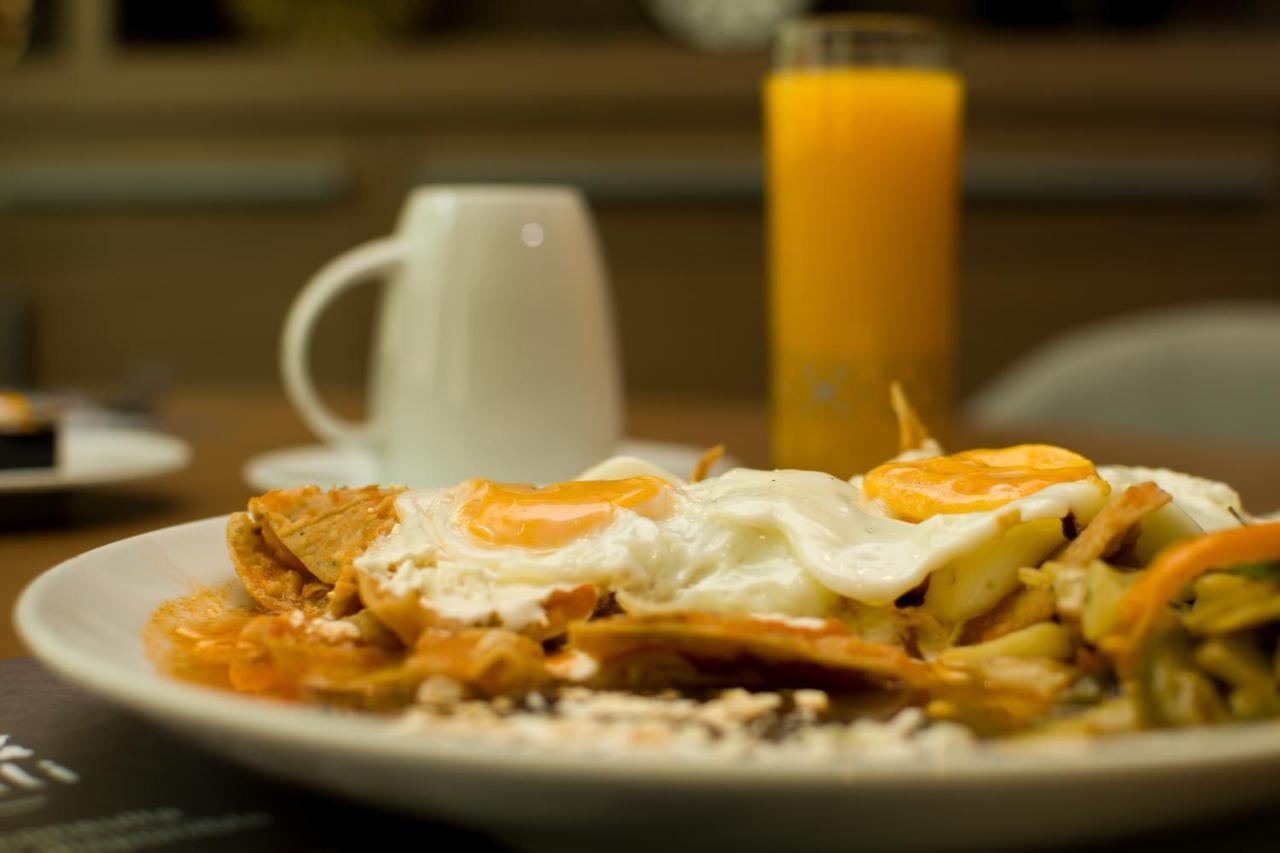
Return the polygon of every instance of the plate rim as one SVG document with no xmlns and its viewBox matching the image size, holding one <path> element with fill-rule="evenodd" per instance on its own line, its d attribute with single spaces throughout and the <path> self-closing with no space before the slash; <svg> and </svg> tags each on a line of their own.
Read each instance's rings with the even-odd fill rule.
<svg viewBox="0 0 1280 853">
<path fill-rule="evenodd" d="M 268 741 L 293 750 L 325 750 L 326 760 L 376 761 L 434 771 L 441 769 L 558 780 L 726 790 L 771 785 L 781 789 L 847 788 L 867 786 L 925 788 L 969 784 L 1079 783 L 1102 775 L 1151 773 L 1171 769 L 1192 773 L 1218 768 L 1280 763 L 1280 722 L 1234 723 L 1223 727 L 1116 735 L 1098 740 L 1045 741 L 1043 749 L 1009 751 L 981 746 L 940 759 L 926 754 L 907 759 L 806 762 L 802 760 L 755 760 L 709 755 L 658 757 L 590 752 L 521 745 L 404 728 L 398 720 L 358 713 L 336 713 L 187 684 L 153 672 L 140 679 L 135 668 L 94 657 L 59 637 L 39 612 L 48 589 L 60 575 L 93 569 L 106 552 L 129 547 L 157 536 L 195 535 L 216 524 L 221 530 L 228 516 L 217 516 L 149 531 L 90 549 L 45 571 L 25 587 L 12 610 L 15 630 L 37 661 L 82 690 L 161 724 Z"/>
</svg>

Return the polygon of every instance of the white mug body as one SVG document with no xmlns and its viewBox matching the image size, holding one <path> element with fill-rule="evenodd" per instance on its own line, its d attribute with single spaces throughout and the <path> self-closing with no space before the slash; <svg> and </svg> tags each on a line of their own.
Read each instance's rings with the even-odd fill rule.
<svg viewBox="0 0 1280 853">
<path fill-rule="evenodd" d="M 565 187 L 429 186 L 416 190 L 406 202 L 397 231 L 402 258 L 384 293 L 371 366 L 371 441 L 379 460 L 381 480 L 421 487 L 448 484 L 476 475 L 514 482 L 547 482 L 566 479 L 612 452 L 620 438 L 622 413 L 621 383 L 611 304 L 600 249 L 587 207 L 577 191 Z"/>
</svg>

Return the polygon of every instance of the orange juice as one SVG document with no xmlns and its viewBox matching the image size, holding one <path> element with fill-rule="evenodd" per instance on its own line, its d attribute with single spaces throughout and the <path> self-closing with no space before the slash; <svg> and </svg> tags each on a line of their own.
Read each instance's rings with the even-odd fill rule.
<svg viewBox="0 0 1280 853">
<path fill-rule="evenodd" d="M 945 430 L 953 343 L 953 277 L 962 82 L 955 74 L 941 69 L 867 66 L 778 71 L 765 84 L 771 259 L 772 430 L 774 461 L 777 466 L 825 470 L 842 477 L 871 468 L 896 452 L 896 426 L 889 404 L 888 383 L 899 380 L 929 426 Z"/>
</svg>

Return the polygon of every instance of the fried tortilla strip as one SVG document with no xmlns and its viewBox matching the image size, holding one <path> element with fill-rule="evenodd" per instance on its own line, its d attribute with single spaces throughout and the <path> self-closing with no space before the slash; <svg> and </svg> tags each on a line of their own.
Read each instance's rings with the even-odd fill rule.
<svg viewBox="0 0 1280 853">
<path fill-rule="evenodd" d="M 350 570 L 352 561 L 376 538 L 389 530 L 396 521 L 394 499 L 403 489 L 385 489 L 375 486 L 353 489 L 346 488 L 324 491 L 313 485 L 269 492 L 250 501 L 248 510 L 270 528 L 275 539 L 296 558 L 307 571 L 326 584 L 336 584 Z"/>
<path fill-rule="evenodd" d="M 1088 586 L 1087 581 L 1088 565 L 1113 553 L 1124 545 L 1125 539 L 1143 517 L 1168 503 L 1172 498 L 1150 481 L 1131 486 L 1118 495 L 1114 495 L 1074 540 L 1053 560 L 1044 564 L 1044 570 L 1051 579 L 1059 615 L 1066 623 L 1077 624 L 1081 620 Z"/>
<path fill-rule="evenodd" d="M 929 665 L 911 658 L 899 647 L 858 639 L 837 622 L 829 621 L 822 627 L 797 626 L 780 621 L 704 613 L 675 613 L 617 617 L 572 625 L 569 630 L 569 647 L 590 655 L 599 667 L 588 683 L 592 686 L 649 689 L 688 686 L 692 687 L 735 686 L 751 688 L 808 687 L 856 688 L 865 686 L 923 688 L 933 683 L 934 673 Z"/>
<path fill-rule="evenodd" d="M 990 641 L 1027 627 L 1053 618 L 1057 609 L 1055 594 L 1048 588 L 1023 586 L 1007 595 L 989 611 L 966 622 L 960 632 L 960 644 L 967 645 Z"/>
<path fill-rule="evenodd" d="M 559 589 L 552 592 L 542 603 L 545 614 L 544 619 L 539 622 L 524 628 L 519 633 L 541 642 L 561 637 L 567 632 L 572 624 L 588 620 L 595 612 L 601 601 L 600 591 L 593 584 L 582 584 L 566 590 Z"/>
<path fill-rule="evenodd" d="M 894 381 L 890 386 L 890 401 L 898 422 L 899 436 L 899 453 L 924 449 L 933 441 L 926 427 L 907 397 L 900 383 Z"/>
<path fill-rule="evenodd" d="M 1119 495 L 1112 498 L 1073 541 L 1066 547 L 1056 562 L 1070 566 L 1085 566 L 1094 560 L 1104 558 L 1120 547 L 1127 532 L 1145 516 L 1168 503 L 1172 497 L 1150 481 L 1131 486 Z"/>
<path fill-rule="evenodd" d="M 717 444 L 706 451 L 695 467 L 689 478 L 688 483 L 698 483 L 706 478 L 713 465 L 724 455 L 726 448 L 724 444 Z"/>
<path fill-rule="evenodd" d="M 262 606 L 271 611 L 288 611 L 296 608 L 315 609 L 319 607 L 327 590 L 310 582 L 310 577 L 302 571 L 290 567 L 278 560 L 264 540 L 260 527 L 248 513 L 233 513 L 228 522 L 226 536 L 228 548 L 236 572 L 249 595 Z"/>
</svg>

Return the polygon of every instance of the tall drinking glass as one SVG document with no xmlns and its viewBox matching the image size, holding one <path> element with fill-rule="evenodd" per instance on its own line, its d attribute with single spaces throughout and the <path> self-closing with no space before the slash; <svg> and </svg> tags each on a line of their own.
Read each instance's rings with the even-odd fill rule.
<svg viewBox="0 0 1280 853">
<path fill-rule="evenodd" d="M 928 425 L 946 430 L 954 337 L 954 281 L 958 163 L 963 85 L 948 65 L 945 35 L 925 19 L 893 16 L 843 15 L 796 20 L 780 29 L 775 45 L 775 68 L 765 84 L 770 260 L 770 323 L 772 358 L 772 443 L 776 466 L 824 470 L 843 477 L 865 470 L 896 453 L 896 423 L 889 405 L 889 383 L 899 380 Z"/>
</svg>

